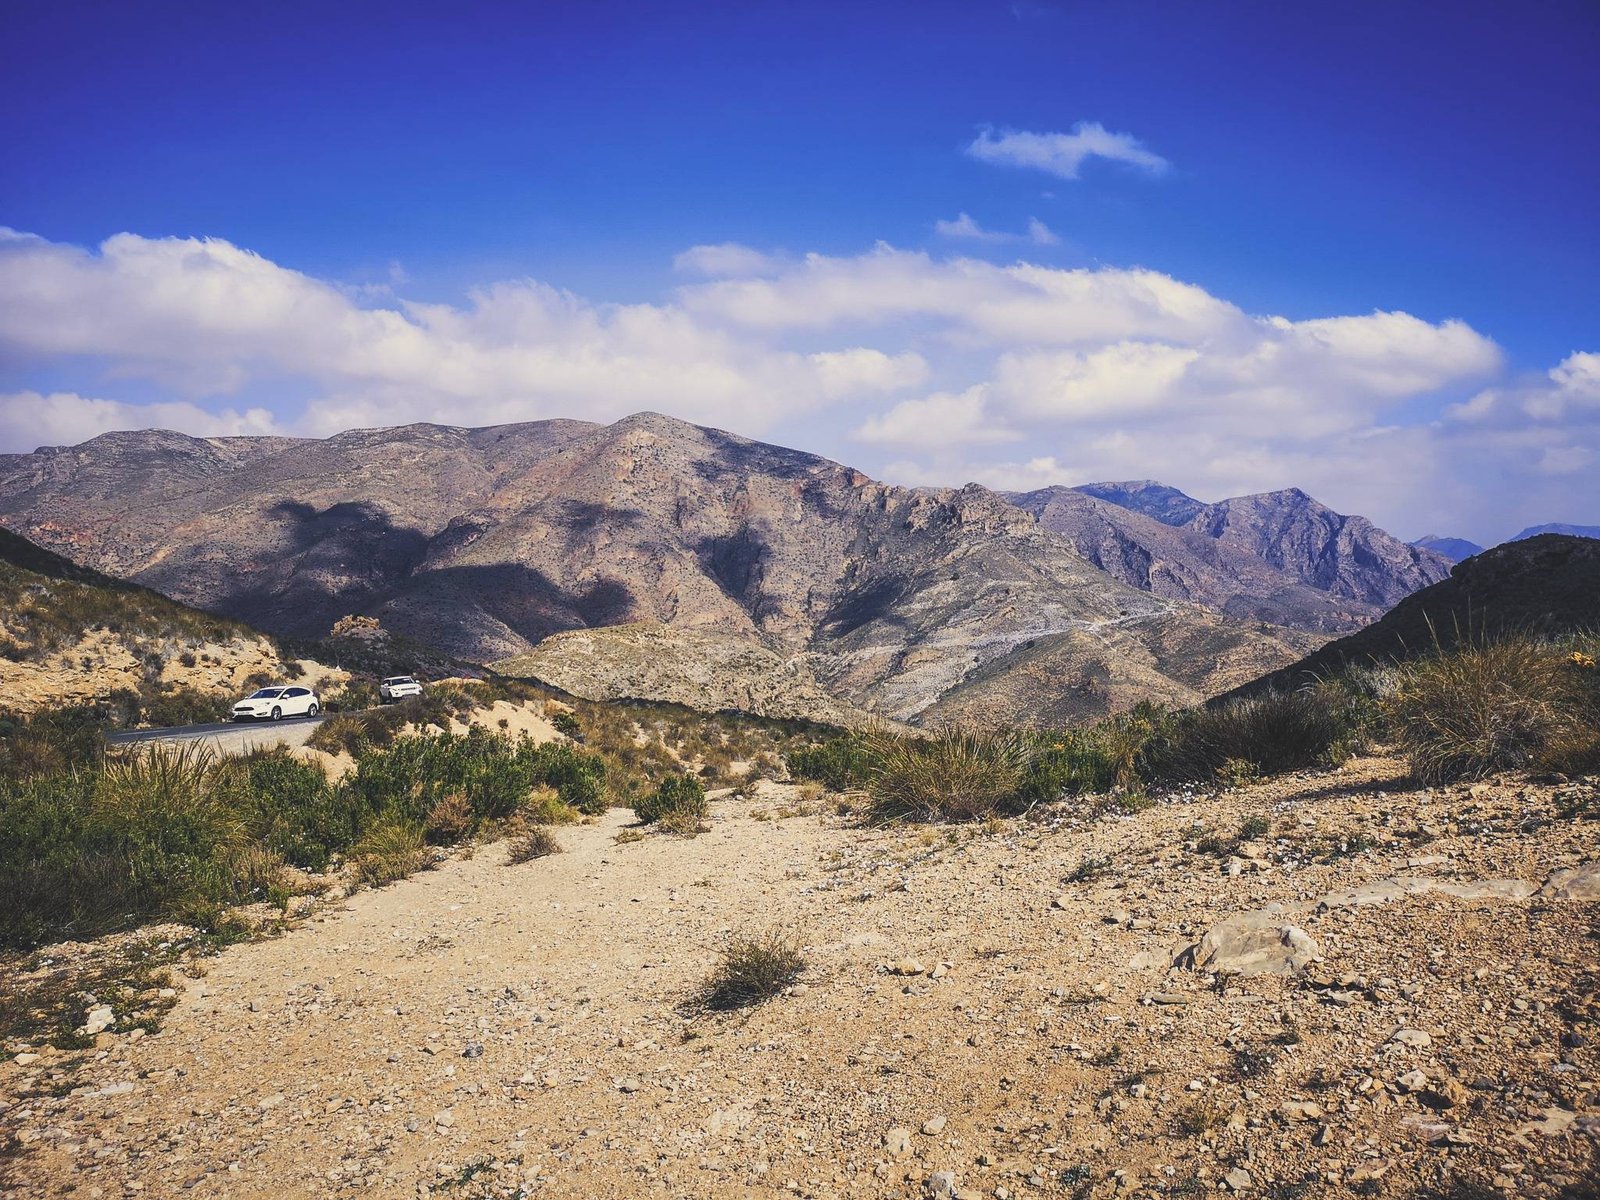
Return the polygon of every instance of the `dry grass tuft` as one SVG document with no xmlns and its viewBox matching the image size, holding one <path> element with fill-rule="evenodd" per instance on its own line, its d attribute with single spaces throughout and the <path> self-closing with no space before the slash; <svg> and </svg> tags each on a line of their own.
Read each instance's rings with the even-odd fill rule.
<svg viewBox="0 0 1600 1200">
<path fill-rule="evenodd" d="M 563 852 L 563 848 L 550 829 L 542 825 L 529 825 L 514 834 L 510 840 L 508 855 L 508 865 L 522 864 L 536 858 Z"/>
<path fill-rule="evenodd" d="M 807 964 L 799 942 L 777 930 L 770 930 L 756 935 L 736 937 L 729 944 L 719 965 L 707 980 L 699 998 L 702 1007 L 717 1011 L 726 1011 L 747 1007 L 777 995 L 796 981 Z"/>
</svg>

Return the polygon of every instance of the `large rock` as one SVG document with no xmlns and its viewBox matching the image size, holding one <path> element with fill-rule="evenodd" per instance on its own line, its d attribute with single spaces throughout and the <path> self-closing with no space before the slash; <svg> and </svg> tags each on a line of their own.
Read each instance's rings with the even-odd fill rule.
<svg viewBox="0 0 1600 1200">
<path fill-rule="evenodd" d="M 1261 911 L 1243 914 L 1223 921 L 1206 932 L 1198 943 L 1179 957 L 1179 961 L 1198 970 L 1239 975 L 1290 974 L 1300 970 L 1321 952 L 1314 939 L 1302 929 L 1290 923 L 1282 906 L 1273 905 Z"/>
<path fill-rule="evenodd" d="M 1554 899 L 1592 901 L 1600 900 L 1600 861 L 1554 872 L 1536 894 L 1542 899 Z"/>
</svg>

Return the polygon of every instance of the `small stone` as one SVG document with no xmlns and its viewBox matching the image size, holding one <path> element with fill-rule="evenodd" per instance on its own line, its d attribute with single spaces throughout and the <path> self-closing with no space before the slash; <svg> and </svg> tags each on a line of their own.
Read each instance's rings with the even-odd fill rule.
<svg viewBox="0 0 1600 1200">
<path fill-rule="evenodd" d="M 622 1092 L 631 1094 L 639 1091 L 642 1086 L 638 1080 L 632 1077 L 628 1077 L 618 1081 L 616 1085 L 617 1089 Z"/>
<path fill-rule="evenodd" d="M 927 969 L 919 960 L 908 958 L 891 963 L 888 969 L 891 973 L 898 976 L 919 976 L 927 973 Z"/>
<path fill-rule="evenodd" d="M 925 1135 L 934 1136 L 942 1132 L 947 1124 L 947 1118 L 943 1115 L 937 1115 L 924 1122 L 921 1132 Z"/>
<path fill-rule="evenodd" d="M 484 1046 L 480 1043 L 470 1043 L 462 1050 L 462 1057 L 470 1059 L 481 1057 L 484 1053 Z"/>
<path fill-rule="evenodd" d="M 1103 915 L 1102 920 L 1105 924 L 1114 925 L 1125 925 L 1131 920 L 1131 916 L 1126 910 L 1118 909 L 1114 909 Z"/>
<path fill-rule="evenodd" d="M 284 1093 L 274 1093 L 263 1098 L 257 1102 L 257 1106 L 258 1110 L 265 1111 L 276 1107 L 282 1104 L 285 1098 Z"/>
<path fill-rule="evenodd" d="M 17 1065 L 23 1067 L 30 1066 L 39 1062 L 41 1058 L 40 1054 L 33 1052 L 24 1052 L 16 1055 L 13 1060 Z"/>
<path fill-rule="evenodd" d="M 446 1109 L 434 1114 L 434 1122 L 437 1127 L 447 1129 L 453 1127 L 455 1123 L 455 1116 L 452 1110 Z"/>
<path fill-rule="evenodd" d="M 115 1022 L 115 1015 L 113 1009 L 108 1006 L 100 1006 L 89 1011 L 85 1024 L 78 1032 L 84 1035 L 93 1036 L 105 1031 L 113 1026 Z"/>
<path fill-rule="evenodd" d="M 1414 1069 L 1399 1076 L 1396 1082 L 1402 1090 L 1411 1093 L 1420 1092 L 1428 1086 L 1428 1078 L 1424 1072 Z"/>
<path fill-rule="evenodd" d="M 935 1171 L 929 1178 L 927 1182 L 927 1191 L 930 1196 L 940 1198 L 940 1200 L 954 1200 L 958 1195 L 958 1189 L 954 1173 L 949 1171 Z"/>
<path fill-rule="evenodd" d="M 1072 904 L 1072 897 L 1064 893 L 1054 897 L 1052 901 L 1052 907 L 1059 910 L 1066 910 L 1070 908 Z"/>
<path fill-rule="evenodd" d="M 884 1136 L 883 1142 L 885 1152 L 892 1157 L 901 1158 L 909 1156 L 912 1152 L 912 1136 L 910 1130 L 897 1126 L 888 1130 Z"/>
<path fill-rule="evenodd" d="M 1233 1192 L 1241 1192 L 1250 1189 L 1253 1185 L 1253 1180 L 1249 1172 L 1241 1167 L 1230 1170 L 1223 1177 L 1223 1181 Z"/>
<path fill-rule="evenodd" d="M 1321 1120 L 1324 1114 L 1322 1107 L 1315 1102 L 1305 1101 L 1286 1101 L 1280 1107 L 1280 1112 L 1288 1121 L 1312 1121 Z"/>
<path fill-rule="evenodd" d="M 1412 1048 L 1426 1048 L 1430 1046 L 1432 1039 L 1425 1031 L 1407 1028 L 1401 1028 L 1394 1034 L 1390 1040 Z"/>
</svg>

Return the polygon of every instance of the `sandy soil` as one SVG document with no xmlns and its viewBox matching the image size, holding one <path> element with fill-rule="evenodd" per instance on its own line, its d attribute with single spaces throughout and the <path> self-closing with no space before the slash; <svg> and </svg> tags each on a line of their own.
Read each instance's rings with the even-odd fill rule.
<svg viewBox="0 0 1600 1200">
<path fill-rule="evenodd" d="M 1554 817 L 1557 798 L 1595 797 L 1596 782 L 1421 791 L 1403 782 L 1393 761 L 1374 760 L 1214 796 L 1179 796 L 1135 817 L 1050 816 L 965 829 L 864 829 L 828 807 L 796 813 L 796 789 L 770 784 L 714 806 L 711 832 L 689 841 L 656 834 L 618 845 L 631 812 L 557 832 L 567 852 L 509 868 L 498 845 L 383 890 L 360 893 L 284 936 L 230 948 L 184 994 L 155 1037 L 101 1034 L 97 1051 L 0 1064 L 0 1125 L 16 1139 L 8 1196 L 478 1196 L 620 1197 L 1163 1196 L 1227 1189 L 1260 1196 L 1411 1196 L 1453 1177 L 1512 1196 L 1546 1196 L 1596 1178 L 1597 1095 L 1596 902 L 1544 897 L 1466 899 L 1435 893 L 1318 909 L 1319 896 L 1401 874 L 1448 880 L 1523 879 L 1531 893 L 1555 870 L 1597 858 L 1595 824 Z M 806 942 L 809 965 L 799 988 L 742 1014 L 699 1016 L 685 1009 L 730 934 L 778 926 Z M 1218 920 L 1282 901 L 1321 951 L 1303 973 L 1218 978 L 1172 961 Z M 1228 854 L 1200 848 L 1204 828 L 1231 834 L 1252 814 L 1268 819 L 1272 835 Z"/>
</svg>

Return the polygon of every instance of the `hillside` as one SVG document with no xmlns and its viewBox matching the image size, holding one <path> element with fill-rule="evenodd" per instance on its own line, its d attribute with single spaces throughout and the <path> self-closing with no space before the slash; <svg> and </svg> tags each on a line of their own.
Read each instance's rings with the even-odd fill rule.
<svg viewBox="0 0 1600 1200">
<path fill-rule="evenodd" d="M 78 565 L 5 530 L 0 530 L 0 710 L 18 712 L 90 702 L 119 692 L 137 696 L 145 708 L 181 691 L 220 702 L 235 695 L 252 677 L 281 677 L 290 666 L 272 640 L 242 623 L 195 610 L 151 590 Z"/>
<path fill-rule="evenodd" d="M 605 426 L 557 420 L 474 430 L 429 426 L 347 432 L 325 440 L 187 438 L 171 433 L 108 434 L 77 447 L 0 457 L 0 521 L 72 557 L 278 633 L 317 638 L 351 612 L 377 617 L 386 629 L 474 662 L 524 655 L 552 633 L 644 621 L 805 657 L 812 677 L 844 703 L 896 718 L 912 719 L 981 674 L 985 688 L 1016 670 L 1012 694 L 1023 716 L 1055 700 L 1059 684 L 1033 675 L 1025 656 L 1043 639 L 1071 636 L 1088 648 L 1087 680 L 1125 675 L 1122 648 L 1131 636 L 1165 687 L 1211 693 L 1234 676 L 1229 666 L 1200 670 L 1160 649 L 1218 627 L 1215 615 L 1114 579 L 1025 512 L 984 488 L 917 489 L 888 486 L 828 460 L 646 413 Z M 1293 660 L 1306 649 L 1304 637 L 1255 622 L 1225 631 L 1259 671 Z"/>
<path fill-rule="evenodd" d="M 1146 481 L 1086 485 L 1075 490 L 1218 543 L 1218 552 L 1227 554 L 1227 570 L 1244 563 L 1254 579 L 1260 572 L 1249 560 L 1264 564 L 1284 578 L 1365 608 L 1368 620 L 1405 596 L 1448 575 L 1451 559 L 1423 547 L 1404 543 L 1362 517 L 1340 514 L 1296 488 L 1232 498 L 1207 505 L 1167 486 Z"/>
<path fill-rule="evenodd" d="M 1544 534 L 1530 539 L 1505 543 L 1456 565 L 1449 577 L 1408 597 L 1377 622 L 1353 634 L 1327 644 L 1291 666 L 1274 672 L 1239 691 L 1291 686 L 1336 670 L 1345 663 L 1404 660 L 1432 650 L 1436 640 L 1446 646 L 1455 644 L 1462 635 L 1522 631 L 1556 634 L 1600 627 L 1600 541 L 1557 534 Z"/>
<path fill-rule="evenodd" d="M 1052 487 L 1010 497 L 1018 506 L 1035 515 L 1043 527 L 1067 539 L 1084 558 L 1125 583 L 1160 596 L 1204 605 L 1238 621 L 1259 621 L 1315 632 L 1348 632 L 1381 615 L 1381 607 L 1361 599 L 1337 595 L 1267 561 L 1262 553 L 1187 525 L 1163 521 L 1148 510 L 1198 515 L 1205 507 L 1167 509 L 1158 504 L 1137 508 L 1094 496 L 1090 489 Z M 1150 485 L 1125 498 L 1142 500 L 1182 494 Z M 1131 485 L 1093 485 L 1102 489 L 1127 489 Z"/>
</svg>

